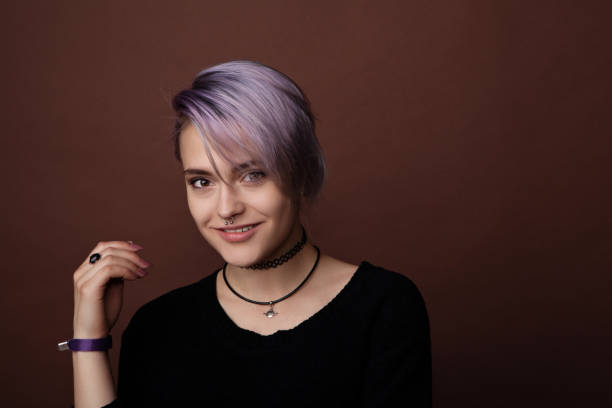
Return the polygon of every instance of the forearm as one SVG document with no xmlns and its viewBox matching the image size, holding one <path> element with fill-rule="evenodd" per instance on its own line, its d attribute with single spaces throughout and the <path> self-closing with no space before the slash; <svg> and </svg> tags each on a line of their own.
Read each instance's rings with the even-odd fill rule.
<svg viewBox="0 0 612 408">
<path fill-rule="evenodd" d="M 113 401 L 116 397 L 109 356 L 107 351 L 72 351 L 74 383 L 74 398 L 75 408 L 99 408 Z"/>
</svg>

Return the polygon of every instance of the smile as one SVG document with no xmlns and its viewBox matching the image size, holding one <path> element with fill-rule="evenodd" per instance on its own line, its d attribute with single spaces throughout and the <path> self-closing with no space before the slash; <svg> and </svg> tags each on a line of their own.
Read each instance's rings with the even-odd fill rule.
<svg viewBox="0 0 612 408">
<path fill-rule="evenodd" d="M 223 231 L 228 232 L 244 232 L 249 230 L 253 228 L 254 228 L 255 224 L 242 228 L 238 229 L 223 229 Z"/>
<path fill-rule="evenodd" d="M 232 229 L 217 229 L 218 232 L 223 239 L 228 242 L 242 242 L 247 240 L 251 238 L 258 230 L 261 223 L 256 223 L 258 224 L 254 224 L 240 228 Z"/>
</svg>

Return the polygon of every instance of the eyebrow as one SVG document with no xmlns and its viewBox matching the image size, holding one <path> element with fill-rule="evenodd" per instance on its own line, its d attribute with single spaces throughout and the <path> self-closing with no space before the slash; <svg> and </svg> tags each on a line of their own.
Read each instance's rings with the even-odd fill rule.
<svg viewBox="0 0 612 408">
<path fill-rule="evenodd" d="M 188 168 L 184 170 L 184 175 L 192 174 L 212 176 L 213 175 L 209 170 L 194 168 Z M 234 173 L 238 172 L 247 168 L 252 167 L 258 165 L 258 161 L 249 161 L 240 164 L 236 166 L 232 169 Z"/>
</svg>

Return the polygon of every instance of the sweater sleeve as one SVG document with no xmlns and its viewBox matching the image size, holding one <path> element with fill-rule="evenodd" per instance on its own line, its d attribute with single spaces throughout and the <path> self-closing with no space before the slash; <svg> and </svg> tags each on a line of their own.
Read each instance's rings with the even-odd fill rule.
<svg viewBox="0 0 612 408">
<path fill-rule="evenodd" d="M 432 407 L 432 371 L 429 321 L 424 300 L 415 284 L 405 276 L 397 274 L 380 305 L 371 331 L 369 353 L 367 360 L 366 378 L 363 393 L 363 407 L 389 407 L 393 406 Z"/>
</svg>

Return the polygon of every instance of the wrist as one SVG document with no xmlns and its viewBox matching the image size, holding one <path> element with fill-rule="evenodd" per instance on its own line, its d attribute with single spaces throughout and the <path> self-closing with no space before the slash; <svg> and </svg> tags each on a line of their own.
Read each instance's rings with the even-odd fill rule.
<svg viewBox="0 0 612 408">
<path fill-rule="evenodd" d="M 73 338 L 86 339 L 103 338 L 110 334 L 110 329 L 103 326 L 96 326 L 98 325 L 88 326 L 73 324 Z"/>
<path fill-rule="evenodd" d="M 72 338 L 79 339 L 92 339 L 103 338 L 111 334 L 107 331 L 90 331 L 74 330 Z"/>
<path fill-rule="evenodd" d="M 59 351 L 64 351 L 68 350 L 75 351 L 106 351 L 112 347 L 112 337 L 110 334 L 106 336 L 98 338 L 73 338 L 63 342 L 58 343 L 57 347 Z"/>
</svg>

